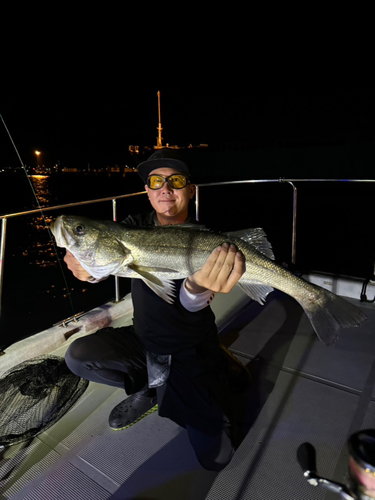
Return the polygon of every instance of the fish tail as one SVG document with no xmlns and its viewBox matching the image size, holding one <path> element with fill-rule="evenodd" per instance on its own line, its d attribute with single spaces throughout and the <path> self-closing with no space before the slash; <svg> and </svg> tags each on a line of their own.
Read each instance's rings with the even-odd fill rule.
<svg viewBox="0 0 375 500">
<path fill-rule="evenodd" d="M 342 328 L 358 327 L 367 319 L 366 315 L 358 307 L 329 291 L 316 286 L 317 292 L 317 300 L 311 300 L 311 294 L 309 300 L 299 301 L 310 321 L 319 339 L 327 345 L 333 345 L 337 339 Z"/>
</svg>

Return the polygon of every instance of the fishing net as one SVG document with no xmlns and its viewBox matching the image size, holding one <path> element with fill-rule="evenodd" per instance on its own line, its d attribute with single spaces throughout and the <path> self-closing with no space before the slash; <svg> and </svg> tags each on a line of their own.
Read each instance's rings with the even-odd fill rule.
<svg viewBox="0 0 375 500">
<path fill-rule="evenodd" d="M 77 376 L 71 372 L 66 365 L 64 358 L 53 356 L 39 356 L 18 365 L 5 373 L 0 380 L 0 393 L 1 397 L 0 410 L 0 445 L 9 446 L 33 438 L 53 425 L 72 407 L 88 386 L 88 381 Z"/>
</svg>

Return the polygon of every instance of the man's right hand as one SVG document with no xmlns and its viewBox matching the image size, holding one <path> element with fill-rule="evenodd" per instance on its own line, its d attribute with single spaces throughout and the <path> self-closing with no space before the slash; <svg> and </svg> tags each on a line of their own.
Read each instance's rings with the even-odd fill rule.
<svg viewBox="0 0 375 500">
<path fill-rule="evenodd" d="M 188 278 L 185 285 L 187 290 L 191 293 L 196 294 L 201 293 L 208 289 L 214 292 L 229 293 L 238 282 L 245 271 L 245 260 L 243 254 L 237 250 L 237 246 L 224 243 L 215 249 L 211 254 L 203 267 Z"/>
<path fill-rule="evenodd" d="M 66 254 L 64 258 L 65 263 L 66 263 L 68 268 L 73 274 L 76 278 L 82 281 L 88 281 L 91 276 L 85 269 L 83 269 L 79 262 L 73 255 L 69 250 L 66 250 Z"/>
</svg>

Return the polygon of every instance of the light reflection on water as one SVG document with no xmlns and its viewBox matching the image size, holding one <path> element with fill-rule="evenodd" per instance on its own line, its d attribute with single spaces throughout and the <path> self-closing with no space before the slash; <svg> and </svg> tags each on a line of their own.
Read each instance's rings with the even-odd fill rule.
<svg viewBox="0 0 375 500">
<path fill-rule="evenodd" d="M 34 191 L 38 199 L 39 204 L 42 206 L 48 205 L 50 201 L 51 196 L 49 190 L 49 176 L 43 175 L 31 175 L 30 177 L 33 185 Z"/>
<path fill-rule="evenodd" d="M 27 217 L 27 222 L 29 237 L 25 239 L 25 245 L 21 251 L 23 258 L 28 265 L 33 267 L 35 271 L 30 270 L 32 276 L 38 276 L 39 272 L 37 268 L 61 268 L 62 261 L 66 251 L 54 245 L 54 239 L 49 227 L 56 215 L 46 214 L 49 205 L 50 206 L 56 201 L 53 191 L 53 186 L 51 176 L 41 175 L 32 175 L 30 177 L 37 200 L 34 200 L 34 208 L 42 207 L 42 211 Z M 82 284 L 82 286 L 72 287 L 61 286 L 61 281 L 57 280 L 57 275 L 53 274 L 53 281 L 43 283 L 41 290 L 49 296 L 48 300 L 61 299 L 68 299 L 74 293 L 80 293 L 85 294 L 87 290 L 86 284 Z M 61 270 L 64 275 L 66 266 L 63 265 Z M 44 297 L 45 302 L 48 298 Z"/>
<path fill-rule="evenodd" d="M 39 237 L 35 238 L 23 252 L 23 257 L 29 257 L 29 264 L 44 268 L 49 267 L 54 267 L 57 265 L 56 254 L 52 239 L 47 231 L 47 228 L 53 219 L 53 216 L 43 216 L 43 214 L 36 214 L 30 221 L 28 225 L 33 227 L 39 234 Z M 49 176 L 43 175 L 34 175 L 30 176 L 37 199 L 40 206 L 44 207 L 49 205 L 51 200 L 51 195 L 49 187 Z"/>
</svg>

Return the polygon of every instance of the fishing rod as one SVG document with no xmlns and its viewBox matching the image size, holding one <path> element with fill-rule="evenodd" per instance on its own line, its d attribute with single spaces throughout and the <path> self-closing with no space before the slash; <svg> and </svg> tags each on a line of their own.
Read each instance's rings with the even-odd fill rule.
<svg viewBox="0 0 375 500">
<path fill-rule="evenodd" d="M 61 259 L 59 258 L 57 248 L 53 236 L 51 232 L 45 215 L 36 193 L 32 182 L 28 174 L 24 163 L 7 126 L 2 115 L 0 113 L 0 117 L 8 136 L 15 151 L 28 181 L 30 188 L 36 201 L 38 209 L 40 212 L 51 243 L 52 243 L 55 254 L 63 279 L 65 287 L 68 292 L 67 295 L 68 295 L 74 321 L 77 321 L 74 307 L 71 295 L 71 290 L 67 282 L 65 274 L 61 263 Z M 0 263 L 0 269 L 4 269 L 5 247 L 5 223 L 6 219 L 3 219 L 1 234 Z M 1 315 L 1 298 L 2 284 L 0 281 L 0 317 Z"/>
</svg>

